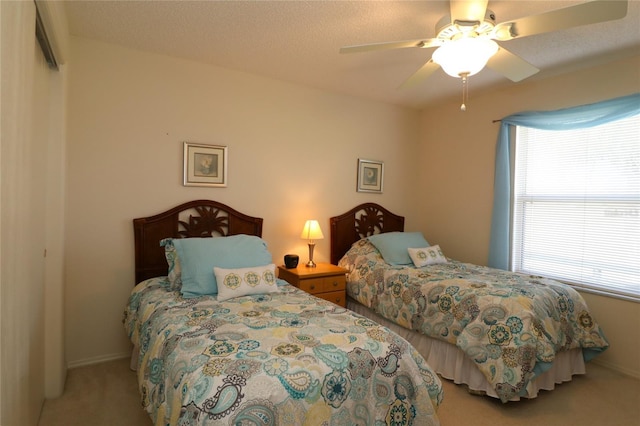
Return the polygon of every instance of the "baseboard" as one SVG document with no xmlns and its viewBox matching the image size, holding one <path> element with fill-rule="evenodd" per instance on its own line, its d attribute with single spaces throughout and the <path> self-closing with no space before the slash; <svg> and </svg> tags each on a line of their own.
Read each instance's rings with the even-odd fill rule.
<svg viewBox="0 0 640 426">
<path fill-rule="evenodd" d="M 601 360 L 600 358 L 595 358 L 590 362 L 606 368 L 637 379 L 640 379 L 640 372 L 622 367 L 614 363 L 609 362 L 605 360 Z"/>
<path fill-rule="evenodd" d="M 68 363 L 67 368 L 71 369 L 111 361 L 128 358 L 132 355 L 129 351 L 125 353 L 119 353 L 100 356 L 75 361 Z M 616 364 L 596 358 L 590 362 L 601 366 L 618 372 L 625 375 L 640 379 L 640 372 L 622 367 Z"/>
<path fill-rule="evenodd" d="M 105 362 L 112 361 L 125 358 L 129 358 L 131 355 L 130 351 L 125 353 L 120 353 L 105 355 L 69 362 L 67 366 L 70 369 L 85 366 L 97 364 Z"/>
</svg>

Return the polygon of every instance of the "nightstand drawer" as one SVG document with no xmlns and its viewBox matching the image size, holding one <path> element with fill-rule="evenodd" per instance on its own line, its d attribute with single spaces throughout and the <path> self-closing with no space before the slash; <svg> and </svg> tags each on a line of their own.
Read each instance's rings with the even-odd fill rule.
<svg viewBox="0 0 640 426">
<path fill-rule="evenodd" d="M 346 277 L 343 273 L 343 275 L 336 276 L 324 278 L 323 283 L 323 292 L 328 292 L 342 290 L 346 290 Z"/>
<path fill-rule="evenodd" d="M 343 307 L 346 307 L 346 299 L 344 291 L 337 291 L 333 292 L 328 292 L 319 294 L 315 294 L 315 296 L 331 302 Z"/>
<path fill-rule="evenodd" d="M 300 283 L 298 284 L 298 288 L 312 294 L 318 293 L 322 292 L 322 283 L 324 280 L 324 278 L 315 278 L 311 279 L 305 280 L 300 280 Z"/>
<path fill-rule="evenodd" d="M 294 286 L 304 291 L 322 299 L 329 301 L 343 307 L 346 307 L 346 276 L 347 270 L 331 264 L 323 263 L 319 263 L 315 268 L 301 266 L 289 269 L 283 266 L 278 266 L 278 277 L 285 280 Z"/>
<path fill-rule="evenodd" d="M 321 293 L 332 291 L 344 290 L 346 287 L 346 277 L 343 275 L 330 277 L 300 280 L 299 284 L 299 288 L 307 292 L 312 294 Z"/>
</svg>

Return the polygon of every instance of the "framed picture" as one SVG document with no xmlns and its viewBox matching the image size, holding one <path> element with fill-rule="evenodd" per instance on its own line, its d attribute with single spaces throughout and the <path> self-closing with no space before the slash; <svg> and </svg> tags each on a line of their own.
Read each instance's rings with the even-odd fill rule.
<svg viewBox="0 0 640 426">
<path fill-rule="evenodd" d="M 227 187 L 227 146 L 206 145 L 184 142 L 184 175 L 183 186 L 192 186 Z"/>
<path fill-rule="evenodd" d="M 374 161 L 370 160 L 358 159 L 357 190 L 359 192 L 382 193 L 383 189 L 383 181 L 384 163 L 380 161 Z"/>
</svg>

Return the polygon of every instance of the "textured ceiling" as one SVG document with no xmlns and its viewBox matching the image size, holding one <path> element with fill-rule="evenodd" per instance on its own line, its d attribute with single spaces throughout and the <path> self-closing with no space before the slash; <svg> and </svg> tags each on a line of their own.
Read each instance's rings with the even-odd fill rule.
<svg viewBox="0 0 640 426">
<path fill-rule="evenodd" d="M 402 49 L 339 55 L 340 46 L 434 37 L 436 22 L 449 12 L 449 1 L 70 1 L 65 4 L 71 34 L 112 43 L 136 49 L 178 57 L 369 99 L 417 108 L 431 104 L 445 97 L 460 96 L 460 80 L 448 76 L 439 70 L 421 84 L 405 89 L 397 88 L 430 58 L 433 49 Z M 630 0 L 628 15 L 624 19 L 503 42 L 503 46 L 543 71 L 530 78 L 535 79 L 621 57 L 640 54 L 640 0 Z M 489 1 L 489 8 L 495 12 L 497 23 L 578 4 L 583 1 L 537 1 Z M 470 99 L 481 90 L 517 84 L 486 68 L 470 79 Z"/>
</svg>

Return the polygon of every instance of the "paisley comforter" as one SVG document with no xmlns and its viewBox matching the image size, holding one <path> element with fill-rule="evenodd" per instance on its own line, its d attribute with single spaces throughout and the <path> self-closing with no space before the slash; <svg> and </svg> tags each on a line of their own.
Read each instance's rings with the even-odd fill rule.
<svg viewBox="0 0 640 426">
<path fill-rule="evenodd" d="M 184 300 L 178 292 L 169 291 L 167 278 L 161 277 L 145 281 L 134 288 L 125 310 L 123 322 L 131 340 L 139 351 L 137 371 L 142 403 L 156 425 L 254 424 L 267 425 L 343 424 L 348 425 L 439 425 L 436 410 L 443 396 L 440 380 L 413 347 L 390 330 L 340 307 L 307 294 L 279 280 L 280 292 L 240 297 L 219 303 L 213 295 Z"/>
<path fill-rule="evenodd" d="M 525 393 L 527 383 L 550 367 L 557 352 L 582 347 L 584 359 L 588 361 L 607 348 L 608 343 L 602 331 L 591 315 L 583 298 L 572 288 L 553 280 L 453 261 L 416 268 L 412 266 L 393 266 L 385 262 L 376 247 L 365 239 L 355 243 L 338 264 L 350 270 L 347 279 L 347 292 L 349 296 L 386 318 L 404 327 L 456 345 L 476 364 L 503 402 Z"/>
</svg>

